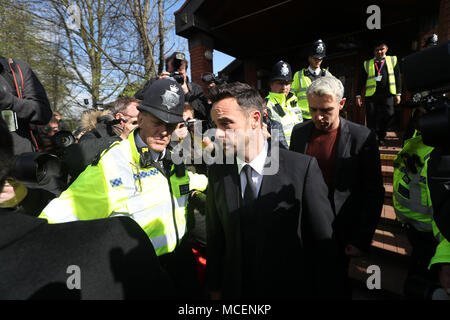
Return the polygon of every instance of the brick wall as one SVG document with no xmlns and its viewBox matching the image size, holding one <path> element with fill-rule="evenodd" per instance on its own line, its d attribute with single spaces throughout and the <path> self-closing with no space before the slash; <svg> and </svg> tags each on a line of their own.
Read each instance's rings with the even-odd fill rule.
<svg viewBox="0 0 450 320">
<path fill-rule="evenodd" d="M 213 72 L 213 66 L 212 61 L 207 60 L 204 54 L 206 50 L 213 50 L 213 49 L 200 45 L 189 49 L 190 53 L 190 57 L 189 66 L 191 71 L 192 81 L 202 86 L 204 93 L 208 92 L 205 84 L 201 81 L 201 77 L 202 73 Z"/>
</svg>

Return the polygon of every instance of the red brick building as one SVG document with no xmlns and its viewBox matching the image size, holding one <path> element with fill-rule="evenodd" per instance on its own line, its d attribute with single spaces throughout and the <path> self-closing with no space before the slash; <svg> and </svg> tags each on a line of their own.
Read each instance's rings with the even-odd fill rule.
<svg viewBox="0 0 450 320">
<path fill-rule="evenodd" d="M 187 0 L 175 14 L 176 30 L 177 35 L 187 38 L 189 43 L 191 74 L 194 82 L 201 84 L 201 72 L 212 72 L 212 51 L 216 49 L 238 59 L 222 70 L 229 76 L 230 81 L 243 81 L 259 89 L 263 97 L 268 91 L 268 75 L 273 64 L 281 59 L 289 62 L 295 71 L 306 66 L 309 47 L 317 39 L 323 39 L 327 46 L 327 56 L 321 66 L 329 68 L 331 73 L 342 80 L 345 86 L 347 101 L 346 108 L 347 116 L 354 121 L 364 122 L 364 110 L 354 106 L 354 96 L 362 62 L 372 56 L 372 42 L 377 39 L 385 39 L 389 44 L 389 54 L 396 55 L 401 58 L 421 49 L 426 38 L 433 33 L 438 33 L 440 43 L 450 39 L 450 0 L 398 0 L 370 1 L 362 0 L 323 2 L 292 0 L 249 0 L 245 1 L 229 0 L 225 1 L 211 0 Z M 372 12 L 367 13 L 367 8 L 374 4 L 380 7 L 381 29 L 368 30 L 367 20 L 372 16 Z M 409 111 L 397 111 L 400 128 L 404 128 Z M 403 89 L 404 100 L 409 94 Z"/>
</svg>

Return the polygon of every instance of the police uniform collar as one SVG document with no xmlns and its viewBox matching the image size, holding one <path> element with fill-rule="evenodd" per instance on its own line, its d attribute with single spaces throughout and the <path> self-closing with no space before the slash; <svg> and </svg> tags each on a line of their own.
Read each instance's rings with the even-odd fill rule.
<svg viewBox="0 0 450 320">
<path fill-rule="evenodd" d="M 310 74 L 318 76 L 319 74 L 320 76 L 321 69 L 319 68 L 315 70 L 311 70 L 313 69 L 309 66 L 308 65 L 308 70 L 310 73 Z"/>
</svg>

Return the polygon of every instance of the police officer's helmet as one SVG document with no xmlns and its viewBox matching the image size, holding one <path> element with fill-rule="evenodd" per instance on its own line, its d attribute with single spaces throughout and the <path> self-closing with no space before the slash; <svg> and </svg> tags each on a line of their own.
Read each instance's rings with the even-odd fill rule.
<svg viewBox="0 0 450 320">
<path fill-rule="evenodd" d="M 183 115 L 185 98 L 183 90 L 179 84 L 175 81 L 167 78 L 165 79 L 160 79 L 156 80 L 148 87 L 147 87 L 143 93 L 143 100 L 141 105 L 136 108 L 140 111 L 145 111 L 157 118 L 168 124 L 175 124 L 183 121 Z"/>
<path fill-rule="evenodd" d="M 278 80 L 283 81 L 287 81 L 292 82 L 293 80 L 292 72 L 291 67 L 288 63 L 281 60 L 282 61 L 280 61 L 273 65 L 270 77 L 270 82 Z"/>
<path fill-rule="evenodd" d="M 320 39 L 313 43 L 312 47 L 311 47 L 309 56 L 311 56 L 318 59 L 324 59 L 322 58 L 326 57 L 326 46 L 324 42 Z"/>
</svg>

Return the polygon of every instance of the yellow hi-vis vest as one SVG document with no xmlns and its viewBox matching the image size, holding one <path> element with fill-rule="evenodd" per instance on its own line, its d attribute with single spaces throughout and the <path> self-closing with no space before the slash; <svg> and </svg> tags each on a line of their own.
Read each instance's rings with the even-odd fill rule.
<svg viewBox="0 0 450 320">
<path fill-rule="evenodd" d="M 59 198 L 52 200 L 38 217 L 47 219 L 49 223 L 60 223 L 79 220 L 88 220 L 119 216 L 128 216 L 136 221 L 146 233 L 150 239 L 158 256 L 172 252 L 186 232 L 186 206 L 190 190 L 196 189 L 202 191 L 207 187 L 207 178 L 203 175 L 196 175 L 186 171 L 182 177 L 176 177 L 173 164 L 168 180 L 156 167 L 144 168 L 140 167 L 140 155 L 135 145 L 134 130 L 127 139 L 113 144 L 101 154 L 98 164 L 89 165 Z"/>
<path fill-rule="evenodd" d="M 440 232 L 434 220 L 432 224 L 433 228 L 433 233 L 439 244 L 436 248 L 435 254 L 432 258 L 431 260 L 428 268 L 430 269 L 433 264 L 442 263 L 450 263 L 450 243 Z"/>
<path fill-rule="evenodd" d="M 288 145 L 290 145 L 290 139 L 293 127 L 298 123 L 303 122 L 302 111 L 299 107 L 297 102 L 297 98 L 294 94 L 290 92 L 287 96 L 283 93 L 279 93 L 269 92 L 269 94 L 266 98 L 266 105 L 270 112 L 270 117 L 275 120 L 281 123 L 283 127 L 283 132 L 286 138 Z M 280 106 L 283 112 L 280 112 L 276 106 L 277 104 Z"/>
<path fill-rule="evenodd" d="M 376 83 L 375 64 L 374 66 L 375 59 L 372 59 L 364 61 L 364 68 L 367 74 L 366 87 L 365 96 L 367 97 L 371 96 L 375 93 L 376 89 Z M 385 61 L 386 66 L 388 75 L 389 89 L 391 94 L 395 95 L 397 94 L 396 89 L 396 84 L 395 79 L 394 68 L 397 63 L 397 56 L 386 56 Z"/>
<path fill-rule="evenodd" d="M 433 148 L 423 144 L 422 137 L 419 135 L 405 141 L 404 148 L 398 154 L 394 160 L 393 189 L 393 202 L 396 215 L 399 221 L 403 223 L 408 223 L 418 230 L 432 232 L 432 217 L 433 211 L 427 181 L 427 167 L 429 158 Z M 413 155 L 416 154 L 424 165 L 421 167 L 416 165 L 417 173 L 410 172 L 405 165 L 404 160 L 404 155 Z"/>
<path fill-rule="evenodd" d="M 298 99 L 298 104 L 302 112 L 303 119 L 311 119 L 307 97 L 306 90 L 312 82 L 310 78 L 305 75 L 305 71 L 309 69 L 305 68 L 299 71 L 294 74 L 293 81 L 291 87 Z M 320 70 L 325 71 L 326 75 L 330 77 L 331 73 L 328 70 L 324 69 Z M 299 72 L 301 72 L 301 77 L 299 77 Z"/>
</svg>

